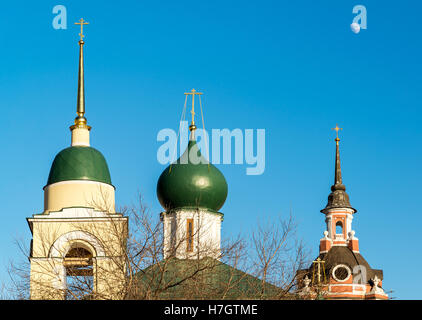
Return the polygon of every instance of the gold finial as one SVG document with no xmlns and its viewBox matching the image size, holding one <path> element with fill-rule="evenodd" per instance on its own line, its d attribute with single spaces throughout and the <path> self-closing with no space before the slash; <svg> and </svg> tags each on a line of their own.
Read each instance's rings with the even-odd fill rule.
<svg viewBox="0 0 422 320">
<path fill-rule="evenodd" d="M 79 22 L 74 23 L 77 25 L 80 25 L 81 29 L 81 31 L 79 35 L 80 37 L 80 41 L 83 41 L 84 34 L 83 33 L 83 26 L 88 24 L 90 23 L 86 22 L 82 17 L 79 21 L 81 22 L 77 23 Z"/>
<path fill-rule="evenodd" d="M 192 131 L 196 129 L 195 123 L 194 120 L 195 113 L 194 108 L 194 99 L 195 95 L 202 95 L 203 93 L 198 92 L 197 93 L 195 89 L 192 89 L 191 92 L 183 93 L 186 95 L 192 95 L 192 108 L 191 112 L 192 116 L 192 121 L 190 127 L 189 125 L 189 130 Z"/>
<path fill-rule="evenodd" d="M 338 125 L 337 123 L 335 128 L 333 128 L 331 129 L 336 131 L 336 137 L 335 141 L 338 141 L 336 142 L 340 141 L 339 136 L 339 131 L 343 129 L 343 128 L 338 127 Z"/>
</svg>

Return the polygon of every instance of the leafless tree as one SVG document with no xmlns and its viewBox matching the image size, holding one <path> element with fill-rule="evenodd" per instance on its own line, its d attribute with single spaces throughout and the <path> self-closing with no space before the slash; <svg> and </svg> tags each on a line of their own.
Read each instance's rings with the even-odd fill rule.
<svg viewBox="0 0 422 320">
<path fill-rule="evenodd" d="M 176 256 L 177 249 L 186 247 L 187 235 L 181 235 L 173 245 L 173 251 L 164 258 L 164 240 L 162 223 L 157 215 L 151 213 L 140 196 L 137 205 L 122 208 L 118 211 L 129 218 L 128 228 L 124 231 L 121 221 L 110 216 L 108 223 L 87 223 L 74 225 L 80 230 L 86 233 L 108 235 L 97 239 L 114 268 L 109 269 L 109 264 L 94 263 L 96 258 L 89 249 L 82 246 L 73 247 L 61 257 L 66 268 L 67 281 L 66 285 L 58 286 L 52 282 L 48 285 L 43 281 L 33 284 L 45 291 L 43 295 L 44 299 L 57 299 L 57 291 L 60 291 L 59 297 L 67 299 L 109 299 L 110 295 L 93 290 L 93 273 L 101 277 L 104 292 L 113 291 L 118 299 L 288 299 L 296 297 L 292 294 L 294 287 L 296 270 L 300 269 L 305 261 L 306 255 L 302 242 L 298 241 L 296 233 L 297 226 L 290 215 L 287 221 L 279 219 L 277 223 L 259 224 L 250 238 L 239 236 L 229 239 L 223 239 L 220 250 L 211 253 L 212 245 L 201 243 L 195 255 L 183 260 Z M 6 289 L 9 298 L 28 299 L 30 286 L 30 267 L 31 249 L 24 246 L 22 242 L 16 243 L 26 259 L 21 263 L 12 262 L 9 266 L 10 286 Z M 54 230 L 48 230 L 44 236 L 46 245 L 42 254 L 46 257 L 51 250 L 50 245 L 58 236 Z M 49 273 L 55 268 L 55 262 L 52 258 L 50 262 L 37 271 Z M 102 212 L 109 212 L 110 206 L 96 203 L 91 206 Z M 199 225 L 194 235 L 206 229 L 206 225 Z"/>
<path fill-rule="evenodd" d="M 291 214 L 287 219 L 277 218 L 276 221 L 270 220 L 265 223 L 259 221 L 252 233 L 250 246 L 252 250 L 251 259 L 252 273 L 261 280 L 261 284 L 259 296 L 262 300 L 264 298 L 271 299 L 290 299 L 295 298 L 294 292 L 296 281 L 296 276 L 297 270 L 301 269 L 308 261 L 308 257 L 309 253 L 306 249 L 302 241 L 297 238 L 297 224 Z M 267 283 L 273 284 L 276 288 L 268 287 Z"/>
</svg>

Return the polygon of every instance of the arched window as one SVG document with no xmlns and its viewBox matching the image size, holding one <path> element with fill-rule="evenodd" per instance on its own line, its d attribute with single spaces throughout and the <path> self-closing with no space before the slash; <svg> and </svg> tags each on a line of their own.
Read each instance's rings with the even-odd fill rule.
<svg viewBox="0 0 422 320">
<path fill-rule="evenodd" d="M 339 235 L 343 235 L 343 225 L 341 221 L 337 221 L 336 224 L 336 234 Z"/>
<path fill-rule="evenodd" d="M 79 243 L 78 243 L 70 248 L 64 259 L 63 265 L 64 264 L 66 272 L 66 299 L 69 300 L 90 299 L 93 291 L 93 256 L 90 250 L 86 247 Z"/>
</svg>

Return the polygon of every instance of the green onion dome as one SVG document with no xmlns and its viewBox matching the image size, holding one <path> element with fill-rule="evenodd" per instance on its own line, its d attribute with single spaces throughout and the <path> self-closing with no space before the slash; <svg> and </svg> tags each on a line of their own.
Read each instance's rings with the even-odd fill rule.
<svg viewBox="0 0 422 320">
<path fill-rule="evenodd" d="M 61 150 L 56 156 L 53 162 L 49 175 L 47 185 L 49 185 L 57 182 L 73 180 L 80 180 L 95 181 L 110 184 L 111 186 L 111 180 L 108 166 L 104 157 L 99 151 L 94 148 L 85 146 L 74 146 Z"/>
<path fill-rule="evenodd" d="M 185 152 L 179 159 L 164 170 L 158 180 L 157 187 L 157 195 L 160 202 L 166 211 L 182 208 L 200 208 L 216 212 L 222 207 L 226 199 L 228 191 L 227 183 L 222 173 L 213 165 L 208 162 L 201 154 L 195 140 L 190 140 Z"/>
</svg>

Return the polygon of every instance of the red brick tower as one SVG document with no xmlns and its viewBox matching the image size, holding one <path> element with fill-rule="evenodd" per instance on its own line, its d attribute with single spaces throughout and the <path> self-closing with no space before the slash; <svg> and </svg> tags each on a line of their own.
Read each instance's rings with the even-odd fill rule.
<svg viewBox="0 0 422 320">
<path fill-rule="evenodd" d="M 336 126 L 337 135 L 336 139 L 335 174 L 334 184 L 331 189 L 326 207 L 321 211 L 325 216 L 325 220 L 327 227 L 323 237 L 320 241 L 319 255 L 309 268 L 298 272 L 298 278 L 299 294 L 310 298 L 339 299 L 389 299 L 382 288 L 383 270 L 372 269 L 360 253 L 359 248 L 359 242 L 352 227 L 352 222 L 354 215 L 357 211 L 350 204 L 346 188 L 342 181 L 338 131 L 342 129 Z"/>
</svg>

